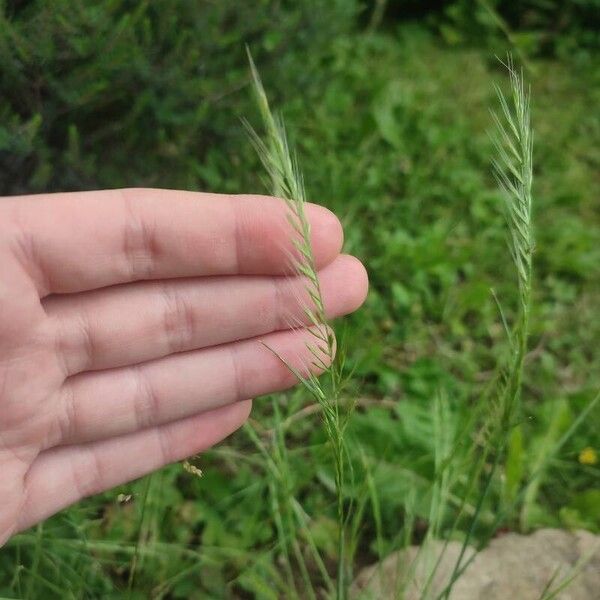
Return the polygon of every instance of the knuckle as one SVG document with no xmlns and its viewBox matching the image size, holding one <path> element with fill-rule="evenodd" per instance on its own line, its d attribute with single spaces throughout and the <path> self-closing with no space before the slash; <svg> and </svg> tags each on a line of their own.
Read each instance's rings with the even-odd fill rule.
<svg viewBox="0 0 600 600">
<path fill-rule="evenodd" d="M 283 286 L 290 285 L 288 279 L 273 279 L 273 286 L 271 304 L 272 308 L 270 312 L 272 316 L 272 329 L 273 331 L 286 329 L 294 324 L 291 321 L 292 317 L 287 308 L 288 303 L 286 299 L 286 291 Z"/>
<path fill-rule="evenodd" d="M 82 311 L 74 318 L 67 318 L 57 314 L 51 318 L 52 326 L 54 330 L 55 352 L 62 364 L 65 377 L 89 369 L 93 366 L 96 354 L 94 338 L 89 320 Z"/>
<path fill-rule="evenodd" d="M 59 404 L 60 408 L 57 412 L 55 433 L 49 436 L 56 439 L 48 439 L 46 443 L 46 447 L 51 447 L 58 444 L 65 443 L 72 443 L 79 429 L 79 416 L 73 390 L 70 386 L 66 386 L 62 392 Z"/>
<path fill-rule="evenodd" d="M 122 192 L 126 214 L 125 223 L 123 228 L 122 249 L 126 263 L 127 275 L 131 280 L 139 280 L 150 279 L 155 270 L 156 261 L 159 251 L 158 242 L 155 228 L 147 219 L 143 217 L 140 208 L 140 195 Z"/>
<path fill-rule="evenodd" d="M 105 475 L 103 466 L 96 452 L 91 448 L 82 447 L 81 453 L 78 460 L 72 460 L 71 470 L 73 482 L 78 494 L 81 498 L 85 498 L 105 490 Z"/>
<path fill-rule="evenodd" d="M 134 379 L 135 390 L 133 403 L 134 407 L 135 424 L 137 429 L 145 429 L 156 424 L 160 419 L 160 403 L 154 387 L 148 376 L 146 371 L 143 366 L 132 367 L 132 372 Z"/>
<path fill-rule="evenodd" d="M 172 461 L 174 454 L 175 442 L 169 427 L 165 427 L 156 429 L 157 445 L 159 450 L 160 460 L 161 464 L 167 464 Z"/>
<path fill-rule="evenodd" d="M 229 353 L 230 357 L 232 377 L 233 397 L 234 401 L 238 401 L 244 398 L 245 382 L 247 378 L 247 373 L 245 373 L 243 363 L 240 359 L 238 345 L 236 344 L 231 344 Z"/>
<path fill-rule="evenodd" d="M 162 316 L 162 325 L 169 353 L 176 353 L 189 349 L 192 345 L 196 326 L 194 310 L 191 304 L 184 294 L 173 285 L 166 283 L 161 286 Z"/>
</svg>

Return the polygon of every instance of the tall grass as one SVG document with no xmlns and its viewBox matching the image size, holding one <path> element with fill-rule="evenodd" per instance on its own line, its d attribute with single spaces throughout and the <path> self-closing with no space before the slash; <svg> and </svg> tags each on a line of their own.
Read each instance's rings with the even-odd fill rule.
<svg viewBox="0 0 600 600">
<path fill-rule="evenodd" d="M 503 428 L 510 428 L 516 424 L 511 420 L 519 413 L 524 363 L 527 349 L 531 308 L 532 274 L 534 243 L 532 216 L 533 146 L 533 134 L 530 121 L 530 93 L 525 85 L 522 74 L 517 72 L 509 55 L 506 65 L 510 80 L 511 91 L 510 100 L 506 99 L 500 88 L 496 87 L 498 99 L 501 109 L 500 114 L 491 111 L 497 128 L 494 138 L 496 156 L 493 160 L 494 173 L 504 196 L 506 218 L 510 236 L 509 247 L 516 270 L 519 292 L 518 316 L 512 331 L 508 333 L 512 359 L 506 374 L 505 384 L 500 396 Z"/>
<path fill-rule="evenodd" d="M 329 443 L 334 467 L 338 526 L 338 565 L 335 597 L 339 600 L 347 599 L 349 580 L 349 569 L 346 558 L 347 532 L 349 513 L 345 505 L 344 491 L 349 463 L 345 443 L 344 433 L 352 409 L 352 405 L 342 405 L 341 398 L 343 356 L 336 357 L 336 339 L 327 318 L 311 243 L 310 225 L 305 212 L 306 199 L 302 176 L 299 170 L 296 158 L 289 146 L 283 120 L 272 112 L 263 86 L 251 56 L 248 52 L 255 96 L 265 132 L 264 139 L 259 136 L 252 127 L 246 125 L 252 141 L 270 179 L 270 189 L 274 195 L 284 199 L 288 209 L 288 220 L 293 232 L 292 243 L 296 253 L 290 254 L 290 262 L 296 274 L 304 279 L 309 303 L 302 306 L 313 339 L 305 345 L 311 357 L 307 370 L 300 370 L 278 355 L 320 407 L 322 420 Z M 314 374 L 314 370 L 325 373 L 326 381 Z M 290 323 L 297 326 L 301 323 Z"/>
<path fill-rule="evenodd" d="M 600 401 L 600 394 L 592 399 L 561 437 L 558 423 L 553 421 L 546 434 L 541 450 L 533 461 L 533 469 L 528 480 L 522 483 L 522 423 L 523 419 L 522 400 L 523 378 L 528 346 L 532 305 L 534 241 L 532 210 L 533 158 L 533 134 L 530 115 L 530 91 L 524 81 L 523 73 L 517 71 L 509 54 L 505 64 L 509 77 L 510 91 L 508 97 L 495 85 L 499 111 L 491 111 L 495 128 L 492 137 L 496 155 L 492 161 L 495 178 L 502 192 L 508 233 L 508 245 L 514 266 L 518 290 L 518 305 L 514 323 L 510 326 L 499 299 L 492 290 L 507 337 L 510 350 L 507 365 L 499 365 L 499 375 L 490 391 L 468 422 L 465 432 L 473 442 L 465 456 L 471 456 L 473 465 L 466 488 L 462 491 L 465 500 L 447 536 L 451 538 L 460 532 L 459 522 L 469 497 L 474 494 L 475 509 L 467 524 L 460 553 L 445 588 L 435 596 L 431 594 L 431 584 L 448 545 L 443 546 L 421 592 L 422 600 L 434 597 L 440 600 L 448 600 L 457 581 L 476 556 L 467 551 L 477 529 L 482 529 L 479 548 L 483 547 L 502 525 L 510 521 L 513 514 L 518 513 L 521 532 L 527 530 L 529 512 L 538 490 L 543 473 L 549 463 Z M 459 448 L 460 442 L 442 465 L 436 464 L 436 478 L 432 500 L 432 514 L 443 512 L 450 493 L 439 495 L 439 490 L 445 489 L 444 482 L 451 481 L 449 491 L 468 469 Z M 506 499 L 496 510 L 496 517 L 483 523 L 483 508 L 494 485 L 506 489 L 499 497 Z M 570 583 L 581 569 L 580 564 L 553 590 L 553 580 L 539 593 L 542 600 L 553 597 Z M 431 522 L 433 537 L 440 533 L 433 518 Z M 423 548 L 427 555 L 429 533 Z M 440 435 L 439 425 L 435 430 Z"/>
<path fill-rule="evenodd" d="M 491 111 L 495 127 L 492 137 L 496 154 L 492 160 L 494 174 L 502 192 L 508 233 L 508 247 L 515 267 L 518 290 L 517 314 L 513 326 L 509 325 L 500 301 L 494 296 L 507 337 L 510 351 L 508 365 L 500 367 L 496 384 L 491 390 L 491 406 L 482 405 L 483 426 L 473 421 L 473 426 L 480 427 L 480 443 L 473 442 L 472 453 L 480 456 L 475 460 L 465 498 L 474 491 L 476 509 L 468 525 L 461 549 L 447 585 L 437 598 L 447 600 L 456 582 L 474 558 L 473 553 L 467 558 L 467 551 L 477 529 L 480 525 L 479 518 L 498 475 L 507 466 L 506 451 L 511 443 L 517 444 L 521 437 L 520 423 L 522 416 L 521 401 L 523 373 L 528 341 L 531 306 L 533 251 L 532 193 L 533 173 L 533 136 L 530 117 L 530 93 L 524 82 L 523 74 L 516 71 L 510 55 L 505 64 L 509 75 L 510 93 L 508 99 L 499 87 L 495 86 L 500 112 Z M 483 538 L 489 540 L 506 515 L 500 511 L 492 527 L 488 526 Z M 458 517 L 452 529 L 453 534 L 458 528 Z M 477 440 L 476 430 L 470 436 Z"/>
<path fill-rule="evenodd" d="M 513 261 L 518 292 L 518 303 L 514 321 L 510 323 L 499 299 L 492 290 L 507 337 L 509 352 L 492 385 L 460 428 L 451 421 L 448 399 L 440 392 L 431 410 L 435 477 L 429 495 L 428 530 L 412 565 L 398 565 L 404 573 L 397 580 L 396 597 L 403 598 L 417 572 L 426 574 L 421 584 L 420 595 L 422 599 L 448 600 L 458 579 L 476 556 L 470 549 L 477 537 L 482 547 L 521 504 L 521 528 L 526 529 L 528 510 L 539 488 L 540 475 L 548 460 L 566 440 L 548 432 L 547 456 L 536 461 L 536 471 L 523 487 L 518 452 L 522 450 L 522 399 L 523 377 L 528 347 L 532 302 L 534 242 L 532 212 L 533 156 L 533 134 L 530 119 L 530 92 L 509 56 L 505 64 L 509 76 L 510 92 L 507 96 L 496 86 L 499 110 L 491 113 L 495 125 L 493 171 L 502 193 L 507 226 L 509 251 Z M 361 501 L 351 529 L 348 509 L 345 504 L 345 489 L 351 464 L 346 446 L 345 431 L 354 404 L 344 403 L 341 394 L 342 373 L 339 359 L 335 357 L 335 340 L 326 316 L 310 239 L 310 228 L 304 209 L 306 199 L 302 177 L 294 154 L 289 146 L 283 121 L 271 111 L 267 97 L 254 63 L 249 55 L 255 97 L 265 132 L 262 138 L 246 123 L 253 143 L 269 177 L 270 192 L 286 200 L 295 251 L 290 260 L 296 274 L 304 278 L 309 304 L 302 307 L 314 338 L 307 344 L 312 366 L 326 375 L 321 378 L 285 363 L 319 406 L 334 465 L 338 528 L 338 559 L 337 580 L 331 581 L 313 543 L 309 548 L 321 567 L 321 575 L 328 591 L 340 600 L 348 597 L 351 555 L 346 549 L 355 542 L 367 501 Z M 294 528 L 302 523 L 286 527 L 280 519 L 300 509 L 287 484 L 285 434 L 276 431 L 271 454 L 252 430 L 251 437 L 268 462 L 278 489 L 272 489 L 272 498 L 284 498 L 283 504 L 274 505 L 281 547 L 286 558 L 290 588 L 294 597 L 303 597 L 296 586 L 290 555 L 294 557 L 306 597 L 316 597 L 302 553 L 296 546 Z M 437 552 L 436 539 L 462 537 L 462 547 L 445 586 L 441 590 L 434 580 L 448 546 Z M 366 496 L 372 505 L 377 531 L 377 547 L 382 555 L 380 506 L 372 469 L 359 449 L 364 469 Z M 494 513 L 489 508 L 491 491 L 504 486 L 503 502 Z M 566 435 L 570 435 L 581 422 L 578 418 Z M 452 513 L 454 517 L 448 529 L 448 518 Z"/>
</svg>

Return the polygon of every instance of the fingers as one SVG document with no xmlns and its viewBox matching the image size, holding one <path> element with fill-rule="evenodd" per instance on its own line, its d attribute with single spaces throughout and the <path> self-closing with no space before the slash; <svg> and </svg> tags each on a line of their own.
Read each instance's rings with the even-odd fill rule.
<svg viewBox="0 0 600 600">
<path fill-rule="evenodd" d="M 58 332 L 60 349 L 67 374 L 71 375 L 82 371 L 111 368 L 139 363 L 179 352 L 250 338 L 290 327 L 290 323 L 308 323 L 302 307 L 310 305 L 304 278 L 264 277 L 242 276 L 169 280 L 160 282 L 138 282 L 84 293 L 49 297 L 45 303 L 46 310 L 53 318 Z M 363 266 L 355 258 L 342 255 L 320 272 L 320 284 L 329 318 L 341 316 L 357 309 L 364 300 L 367 288 L 367 277 Z"/>
<path fill-rule="evenodd" d="M 305 344 L 316 342 L 309 330 L 303 329 L 272 333 L 262 337 L 205 349 L 171 355 L 165 358 L 131 367 L 86 373 L 70 378 L 59 394 L 54 431 L 47 441 L 47 446 L 82 443 L 124 434 L 187 417 L 241 400 L 289 388 L 296 383 L 296 379 L 278 356 L 302 373 L 316 372 L 320 370 L 311 365 L 314 359 Z"/>
<path fill-rule="evenodd" d="M 285 272 L 289 264 L 289 252 L 293 253 L 292 230 L 287 220 L 287 208 L 282 200 L 264 196 L 235 196 L 152 189 L 131 189 L 21 197 L 4 200 L 14 223 L 11 244 L 35 281 L 41 297 L 52 293 L 72 293 L 131 281 L 209 275 L 256 274 L 277 274 Z M 307 213 L 312 226 L 312 241 L 317 263 L 322 266 L 332 261 L 341 249 L 342 235 L 340 223 L 330 211 L 315 205 L 306 205 Z"/>
<path fill-rule="evenodd" d="M 251 401 L 247 400 L 232 404 L 182 420 L 104 441 L 78 446 L 66 446 L 43 452 L 32 465 L 26 479 L 26 502 L 21 511 L 17 531 L 22 530 L 84 497 L 106 490 L 144 475 L 166 464 L 178 461 L 202 451 L 224 439 L 244 423 L 250 413 Z"/>
</svg>

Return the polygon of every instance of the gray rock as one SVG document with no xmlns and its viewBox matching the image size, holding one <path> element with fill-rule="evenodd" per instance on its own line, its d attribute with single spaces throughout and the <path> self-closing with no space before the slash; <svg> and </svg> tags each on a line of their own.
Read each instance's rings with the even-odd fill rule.
<svg viewBox="0 0 600 600">
<path fill-rule="evenodd" d="M 487 547 L 477 555 L 455 584 L 450 596 L 450 600 L 540 600 L 544 593 L 555 589 L 568 577 L 576 575 L 572 582 L 554 598 L 558 600 L 600 600 L 600 537 L 585 531 L 571 532 L 544 528 L 528 536 L 511 533 L 493 539 Z M 461 543 L 434 541 L 423 547 L 410 547 L 389 556 L 379 564 L 365 568 L 359 574 L 352 587 L 352 599 L 357 600 L 434 600 L 446 587 L 461 550 Z M 474 551 L 469 549 L 464 559 L 472 555 Z"/>
</svg>

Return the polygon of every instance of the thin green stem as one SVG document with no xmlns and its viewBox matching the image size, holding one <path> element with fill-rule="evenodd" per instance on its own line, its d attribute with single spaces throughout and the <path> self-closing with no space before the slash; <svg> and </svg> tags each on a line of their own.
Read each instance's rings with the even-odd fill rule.
<svg viewBox="0 0 600 600">
<path fill-rule="evenodd" d="M 308 374 L 303 373 L 278 356 L 319 404 L 324 427 L 330 446 L 334 467 L 338 529 L 338 567 L 336 591 L 336 600 L 347 600 L 349 585 L 349 571 L 346 554 L 346 530 L 349 520 L 349 511 L 345 508 L 344 488 L 347 476 L 346 469 L 347 452 L 345 447 L 344 432 L 351 408 L 342 410 L 340 399 L 340 384 L 341 378 L 336 361 L 336 345 L 335 338 L 326 316 L 322 293 L 311 243 L 310 224 L 305 213 L 305 194 L 303 182 L 295 157 L 289 147 L 283 121 L 272 114 L 264 88 L 250 54 L 248 54 L 254 85 L 254 92 L 266 133 L 264 140 L 246 123 L 253 144 L 270 178 L 272 193 L 284 199 L 288 208 L 288 220 L 293 232 L 292 244 L 295 252 L 289 257 L 296 273 L 305 280 L 305 290 L 311 302 L 302 306 L 303 312 L 311 328 L 312 341 L 307 344 L 313 366 L 329 374 L 327 387 L 309 370 Z"/>
</svg>

